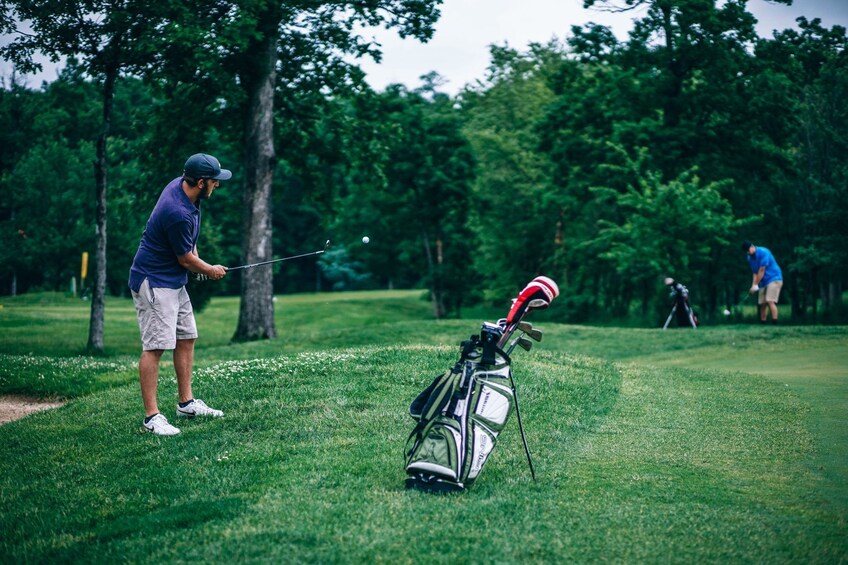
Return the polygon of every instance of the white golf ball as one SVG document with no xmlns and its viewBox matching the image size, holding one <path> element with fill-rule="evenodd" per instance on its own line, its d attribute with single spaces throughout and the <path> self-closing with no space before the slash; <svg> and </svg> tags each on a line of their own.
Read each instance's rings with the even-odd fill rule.
<svg viewBox="0 0 848 565">
<path fill-rule="evenodd" d="M 730 310 L 726 309 L 723 312 L 723 313 L 725 316 L 729 316 L 731 314 Z"/>
<path fill-rule="evenodd" d="M 370 242 L 370 238 L 368 236 L 364 236 L 362 239 L 362 243 L 366 244 Z"/>
</svg>

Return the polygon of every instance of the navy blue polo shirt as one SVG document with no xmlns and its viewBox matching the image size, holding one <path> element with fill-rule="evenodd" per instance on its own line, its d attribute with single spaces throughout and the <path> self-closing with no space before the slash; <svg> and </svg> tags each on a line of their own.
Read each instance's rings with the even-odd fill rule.
<svg viewBox="0 0 848 565">
<path fill-rule="evenodd" d="M 178 177 L 169 183 L 163 191 L 148 221 L 130 270 L 129 287 L 137 293 L 144 279 L 148 278 L 150 287 L 176 289 L 186 285 L 188 278 L 188 271 L 179 264 L 177 257 L 184 255 L 195 248 L 200 230 L 201 216 L 199 204 L 195 206 L 181 188 L 182 177 Z"/>
</svg>

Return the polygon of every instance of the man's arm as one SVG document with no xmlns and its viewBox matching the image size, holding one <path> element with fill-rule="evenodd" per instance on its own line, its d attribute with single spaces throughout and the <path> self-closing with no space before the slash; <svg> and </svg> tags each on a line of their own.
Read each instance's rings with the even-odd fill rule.
<svg viewBox="0 0 848 565">
<path fill-rule="evenodd" d="M 177 257 L 179 264 L 184 268 L 192 272 L 203 274 L 213 280 L 219 280 L 225 276 L 227 269 L 221 265 L 211 265 L 204 261 L 198 256 L 196 245 L 193 250 L 183 255 Z"/>
<path fill-rule="evenodd" d="M 757 272 L 753 274 L 752 282 L 752 286 L 750 290 L 751 294 L 759 290 L 759 283 L 762 279 L 765 271 L 765 267 L 761 266 Z"/>
</svg>

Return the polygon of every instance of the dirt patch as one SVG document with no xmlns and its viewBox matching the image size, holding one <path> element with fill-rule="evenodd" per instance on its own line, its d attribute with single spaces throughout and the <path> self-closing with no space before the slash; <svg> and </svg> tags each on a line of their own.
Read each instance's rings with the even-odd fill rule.
<svg viewBox="0 0 848 565">
<path fill-rule="evenodd" d="M 60 400 L 42 399 L 20 395 L 0 395 L 0 425 L 22 418 L 34 412 L 55 408 L 62 406 L 65 402 Z"/>
</svg>

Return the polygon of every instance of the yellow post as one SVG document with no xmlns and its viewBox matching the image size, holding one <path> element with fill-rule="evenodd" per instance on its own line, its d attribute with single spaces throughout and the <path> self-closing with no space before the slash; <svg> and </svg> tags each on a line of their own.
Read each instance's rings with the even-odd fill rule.
<svg viewBox="0 0 848 565">
<path fill-rule="evenodd" d="M 89 256 L 88 252 L 82 252 L 81 275 L 81 279 L 80 288 L 83 289 L 85 285 L 85 280 L 87 276 L 88 262 L 88 256 Z"/>
</svg>

